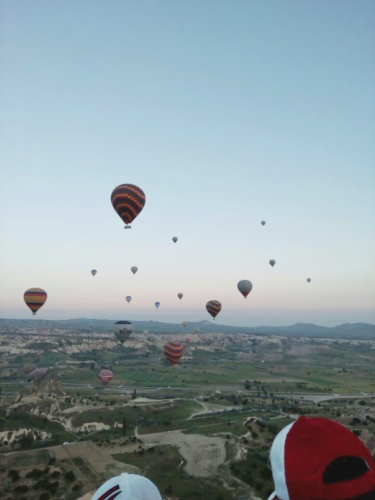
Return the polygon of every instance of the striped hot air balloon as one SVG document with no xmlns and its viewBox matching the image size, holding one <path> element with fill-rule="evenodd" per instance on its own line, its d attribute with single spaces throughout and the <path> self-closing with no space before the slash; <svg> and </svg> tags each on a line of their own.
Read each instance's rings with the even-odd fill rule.
<svg viewBox="0 0 375 500">
<path fill-rule="evenodd" d="M 130 228 L 130 224 L 140 213 L 144 207 L 146 199 L 145 194 L 140 188 L 132 184 L 123 184 L 116 187 L 111 194 L 111 201 L 114 208 L 117 213 L 125 224 L 126 229 Z"/>
<path fill-rule="evenodd" d="M 181 358 L 183 354 L 184 348 L 182 344 L 180 342 L 176 341 L 169 341 L 164 347 L 164 354 L 167 360 L 169 361 L 173 368 L 175 368 L 175 366 L 179 361 Z"/>
<path fill-rule="evenodd" d="M 206 303 L 206 309 L 211 316 L 212 316 L 214 320 L 215 318 L 219 313 L 220 312 L 222 307 L 220 302 L 216 300 L 212 300 Z"/>
<path fill-rule="evenodd" d="M 24 294 L 24 300 L 26 304 L 33 313 L 33 315 L 36 315 L 36 312 L 43 306 L 47 299 L 47 293 L 43 289 L 37 288 L 29 288 Z"/>
<path fill-rule="evenodd" d="M 39 376 L 43 377 L 47 372 L 47 369 L 45 368 L 36 368 L 32 373 L 31 371 L 31 375 L 35 376 Z"/>
<path fill-rule="evenodd" d="M 104 369 L 103 371 L 102 369 L 98 375 L 98 377 L 101 381 L 104 386 L 107 386 L 109 382 L 113 379 L 113 375 L 114 376 L 112 371 L 107 369 Z"/>
<path fill-rule="evenodd" d="M 38 366 L 32 363 L 29 363 L 25 365 L 22 370 L 25 375 L 27 375 L 36 370 Z"/>
</svg>

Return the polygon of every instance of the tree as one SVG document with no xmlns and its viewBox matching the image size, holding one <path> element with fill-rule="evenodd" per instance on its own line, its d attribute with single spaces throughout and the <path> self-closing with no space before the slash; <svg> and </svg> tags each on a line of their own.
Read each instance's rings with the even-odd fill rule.
<svg viewBox="0 0 375 500">
<path fill-rule="evenodd" d="M 133 400 L 137 398 L 137 393 L 135 388 L 132 396 L 132 398 Z"/>
<path fill-rule="evenodd" d="M 123 422 L 122 430 L 123 436 L 126 436 L 127 432 L 127 421 L 126 417 L 124 417 Z"/>
</svg>

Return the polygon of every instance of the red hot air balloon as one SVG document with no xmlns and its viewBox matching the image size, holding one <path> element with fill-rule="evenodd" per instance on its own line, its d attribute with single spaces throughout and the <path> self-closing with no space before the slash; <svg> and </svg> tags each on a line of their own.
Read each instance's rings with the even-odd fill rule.
<svg viewBox="0 0 375 500">
<path fill-rule="evenodd" d="M 107 386 L 109 382 L 113 379 L 113 375 L 114 376 L 112 371 L 107 369 L 103 369 L 105 370 L 101 370 L 98 376 L 104 386 Z"/>
<path fill-rule="evenodd" d="M 211 316 L 212 316 L 214 320 L 215 318 L 219 313 L 220 312 L 222 307 L 220 302 L 216 300 L 212 300 L 206 303 L 206 309 Z"/>
<path fill-rule="evenodd" d="M 125 224 L 126 230 L 132 226 L 128 225 L 138 216 L 144 207 L 146 199 L 145 194 L 142 189 L 132 184 L 123 184 L 116 187 L 111 194 L 111 201 L 114 208 L 117 213 Z"/>
<path fill-rule="evenodd" d="M 24 294 L 24 300 L 26 304 L 33 313 L 33 315 L 36 315 L 36 312 L 43 306 L 47 299 L 47 293 L 43 289 L 37 288 L 29 288 Z"/>
<path fill-rule="evenodd" d="M 191 340 L 188 336 L 186 339 L 185 337 L 185 342 L 188 343 L 190 343 Z"/>
<path fill-rule="evenodd" d="M 175 366 L 179 361 L 181 358 L 183 354 L 184 348 L 182 344 L 180 342 L 176 341 L 169 341 L 164 347 L 164 354 L 167 360 L 169 361 L 173 368 L 175 368 Z"/>
</svg>

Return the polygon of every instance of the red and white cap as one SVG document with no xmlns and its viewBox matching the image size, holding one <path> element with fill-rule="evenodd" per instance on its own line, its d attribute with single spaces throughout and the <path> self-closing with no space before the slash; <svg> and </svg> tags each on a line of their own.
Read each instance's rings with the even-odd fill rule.
<svg viewBox="0 0 375 500">
<path fill-rule="evenodd" d="M 277 499 L 282 500 L 346 500 L 366 494 L 375 489 L 375 464 L 367 448 L 350 430 L 338 423 L 327 418 L 311 418 L 302 417 L 286 427 L 277 435 L 271 448 L 270 457 L 273 477 L 275 485 L 275 492 L 270 496 L 269 500 Z"/>
<path fill-rule="evenodd" d="M 143 476 L 132 474 L 122 473 L 122 474 L 109 480 L 100 487 L 91 499 L 94 500 L 163 500 L 156 486 L 148 479 Z"/>
</svg>

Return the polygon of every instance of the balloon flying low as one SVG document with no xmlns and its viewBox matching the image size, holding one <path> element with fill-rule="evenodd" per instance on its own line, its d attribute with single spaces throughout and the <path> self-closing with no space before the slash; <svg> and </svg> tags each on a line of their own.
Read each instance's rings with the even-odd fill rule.
<svg viewBox="0 0 375 500">
<path fill-rule="evenodd" d="M 269 264 L 273 267 L 276 263 L 276 261 L 272 259 L 269 261 Z"/>
<path fill-rule="evenodd" d="M 307 282 L 310 283 L 311 281 L 310 277 L 309 279 L 308 277 Z"/>
<path fill-rule="evenodd" d="M 191 340 L 188 336 L 186 339 L 185 337 L 185 342 L 188 343 L 190 343 Z"/>
<path fill-rule="evenodd" d="M 158 309 L 160 305 L 160 302 L 155 302 L 155 307 Z"/>
<path fill-rule="evenodd" d="M 164 354 L 167 360 L 169 361 L 173 368 L 175 368 L 175 366 L 179 361 L 181 358 L 183 354 L 184 348 L 182 344 L 180 342 L 176 341 L 169 341 L 164 347 Z"/>
<path fill-rule="evenodd" d="M 37 369 L 37 365 L 30 363 L 24 366 L 22 370 L 25 375 L 27 375 L 36 370 Z"/>
<path fill-rule="evenodd" d="M 266 222 L 267 221 L 261 221 L 262 226 L 265 226 Z"/>
<path fill-rule="evenodd" d="M 98 377 L 101 381 L 104 386 L 107 386 L 109 382 L 113 379 L 113 372 L 110 370 L 104 369 L 99 372 Z"/>
<path fill-rule="evenodd" d="M 200 330 L 199 329 L 197 326 L 195 329 L 194 327 L 194 333 L 198 334 Z"/>
<path fill-rule="evenodd" d="M 182 324 L 185 329 L 188 325 L 190 323 L 187 321 L 183 321 Z"/>
<path fill-rule="evenodd" d="M 172 239 L 175 244 L 178 240 L 178 238 L 177 237 L 173 237 Z"/>
<path fill-rule="evenodd" d="M 131 296 L 127 296 L 126 299 L 126 300 L 129 304 L 132 299 L 132 297 Z"/>
<path fill-rule="evenodd" d="M 125 224 L 125 228 L 128 229 L 131 227 L 130 225 L 143 209 L 146 201 L 145 193 L 138 186 L 131 184 L 123 184 L 116 187 L 111 194 L 111 201 L 114 209 Z"/>
<path fill-rule="evenodd" d="M 24 294 L 24 300 L 26 304 L 33 313 L 33 315 L 36 315 L 36 312 L 43 306 L 47 299 L 47 292 L 40 288 L 29 288 Z"/>
<path fill-rule="evenodd" d="M 130 336 L 133 331 L 133 326 L 131 322 L 127 321 L 119 321 L 114 324 L 113 328 L 113 332 L 117 339 L 123 344 Z"/>
<path fill-rule="evenodd" d="M 136 266 L 132 266 L 134 267 L 131 267 L 131 272 L 132 270 L 133 274 L 137 274 L 135 273 L 139 270 L 138 269 Z"/>
<path fill-rule="evenodd" d="M 220 312 L 222 307 L 220 302 L 216 300 L 212 300 L 206 303 L 206 309 L 213 318 L 214 320 L 219 313 Z"/>
<path fill-rule="evenodd" d="M 183 298 L 183 294 L 182 293 L 178 293 L 177 295 L 180 300 Z"/>
<path fill-rule="evenodd" d="M 91 273 L 94 277 L 97 273 L 97 271 L 96 270 L 92 270 Z"/>
<path fill-rule="evenodd" d="M 246 298 L 251 291 L 253 287 L 252 283 L 248 280 L 242 280 L 238 283 L 237 287 L 240 292 L 244 297 L 246 300 Z"/>
</svg>

